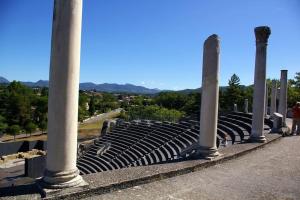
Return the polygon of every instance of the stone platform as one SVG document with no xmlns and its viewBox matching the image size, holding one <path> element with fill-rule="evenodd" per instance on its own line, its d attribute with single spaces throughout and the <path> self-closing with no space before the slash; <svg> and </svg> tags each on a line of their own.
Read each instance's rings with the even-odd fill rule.
<svg viewBox="0 0 300 200">
<path fill-rule="evenodd" d="M 282 137 L 278 134 L 266 134 L 267 142 L 265 143 L 245 143 L 233 145 L 226 148 L 220 149 L 221 156 L 218 157 L 212 160 L 187 160 L 182 162 L 178 162 L 146 166 L 134 167 L 85 175 L 83 177 L 89 185 L 83 189 L 78 188 L 76 189 L 66 189 L 54 195 L 56 196 L 49 196 L 45 199 L 76 199 L 83 198 L 95 195 L 99 195 L 117 190 L 131 187 L 164 179 L 196 171 L 239 157 L 259 148 L 261 148 L 268 144 L 276 141 Z M 37 187 L 33 184 L 21 185 L 15 185 L 14 188 L 0 188 L 0 199 L 40 199 L 41 197 Z"/>
</svg>

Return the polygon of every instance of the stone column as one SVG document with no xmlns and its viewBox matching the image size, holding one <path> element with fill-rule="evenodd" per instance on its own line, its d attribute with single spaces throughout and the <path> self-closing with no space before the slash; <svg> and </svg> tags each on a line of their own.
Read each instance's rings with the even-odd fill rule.
<svg viewBox="0 0 300 200">
<path fill-rule="evenodd" d="M 80 55 L 81 37 L 82 5 L 82 0 L 55 0 L 54 7 L 51 50 L 50 76 L 49 89 L 48 116 L 48 130 L 47 153 L 46 167 L 42 181 L 44 187 L 53 189 L 79 186 L 84 183 L 76 166 L 77 152 L 77 128 L 78 106 L 79 82 Z"/>
<path fill-rule="evenodd" d="M 237 104 L 234 104 L 233 106 L 233 110 L 234 112 L 238 112 Z"/>
<path fill-rule="evenodd" d="M 280 88 L 280 93 L 279 102 L 278 111 L 283 117 L 282 122 L 283 120 L 283 124 L 281 124 L 285 127 L 286 126 L 285 119 L 286 121 L 287 105 L 287 80 L 288 82 L 287 76 L 288 70 L 281 70 Z"/>
<path fill-rule="evenodd" d="M 271 32 L 269 27 L 264 26 L 255 28 L 256 46 L 255 71 L 254 84 L 253 106 L 252 129 L 250 137 L 250 142 L 265 142 L 266 140 L 264 134 L 264 122 L 265 104 L 266 82 L 266 65 L 267 45 L 268 39 Z"/>
<path fill-rule="evenodd" d="M 219 37 L 214 34 L 207 38 L 204 44 L 203 59 L 202 82 L 202 90 L 200 120 L 200 128 L 199 147 L 197 151 L 198 155 L 202 157 L 209 158 L 219 155 L 216 145 L 217 128 L 218 112 L 219 86 L 219 53 L 220 49 L 219 44 Z"/>
<path fill-rule="evenodd" d="M 271 99 L 270 112 L 270 116 L 272 116 L 276 111 L 276 101 L 277 85 L 276 80 L 272 80 L 272 84 L 271 95 Z"/>
<path fill-rule="evenodd" d="M 250 112 L 248 110 L 248 99 L 245 99 L 244 102 L 244 112 L 246 113 Z"/>
<path fill-rule="evenodd" d="M 265 95 L 266 93 L 265 98 L 266 98 L 265 101 L 265 117 L 267 117 L 268 113 L 268 97 L 269 99 L 268 92 L 268 86 L 266 83 L 266 91 Z"/>
</svg>

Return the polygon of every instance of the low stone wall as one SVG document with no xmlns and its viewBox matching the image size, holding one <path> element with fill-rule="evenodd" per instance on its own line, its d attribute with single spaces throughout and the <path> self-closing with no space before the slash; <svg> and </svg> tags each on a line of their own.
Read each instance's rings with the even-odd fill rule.
<svg viewBox="0 0 300 200">
<path fill-rule="evenodd" d="M 0 143 L 0 157 L 3 156 L 13 154 L 20 152 L 25 152 L 29 151 L 33 149 L 44 150 L 46 150 L 47 143 L 46 141 L 38 140 L 36 141 L 22 141 L 14 142 Z"/>
</svg>

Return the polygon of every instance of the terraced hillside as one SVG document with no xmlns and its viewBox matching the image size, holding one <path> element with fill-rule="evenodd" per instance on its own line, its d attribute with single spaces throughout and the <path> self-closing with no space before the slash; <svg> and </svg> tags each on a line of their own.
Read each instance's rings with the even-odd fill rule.
<svg viewBox="0 0 300 200">
<path fill-rule="evenodd" d="M 188 158 L 192 152 L 190 154 L 184 153 L 189 148 L 197 143 L 199 131 L 199 122 L 194 120 L 182 121 L 178 123 L 162 122 L 146 120 L 140 121 L 124 122 L 119 125 L 110 133 L 106 134 L 95 140 L 93 145 L 91 145 L 85 153 L 78 158 L 77 165 L 81 174 L 87 174 L 123 168 L 135 166 L 148 165 L 176 161 L 184 158 Z M 218 120 L 217 139 L 217 145 L 220 149 L 225 147 L 219 144 L 227 137 L 228 145 L 232 145 L 247 140 L 251 132 L 252 115 L 246 113 L 234 112 L 224 116 L 220 116 Z M 265 119 L 265 130 L 269 131 L 273 123 L 269 119 Z"/>
</svg>

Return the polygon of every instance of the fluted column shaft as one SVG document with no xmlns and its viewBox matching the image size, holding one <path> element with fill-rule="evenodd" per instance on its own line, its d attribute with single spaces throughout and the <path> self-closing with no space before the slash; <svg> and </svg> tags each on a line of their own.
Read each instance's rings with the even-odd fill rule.
<svg viewBox="0 0 300 200">
<path fill-rule="evenodd" d="M 269 27 L 255 27 L 256 45 L 255 70 L 254 83 L 253 108 L 252 129 L 250 137 L 250 141 L 255 142 L 265 142 L 264 129 L 264 120 L 265 106 L 266 84 L 266 66 L 267 46 L 268 38 L 271 32 Z"/>
</svg>

